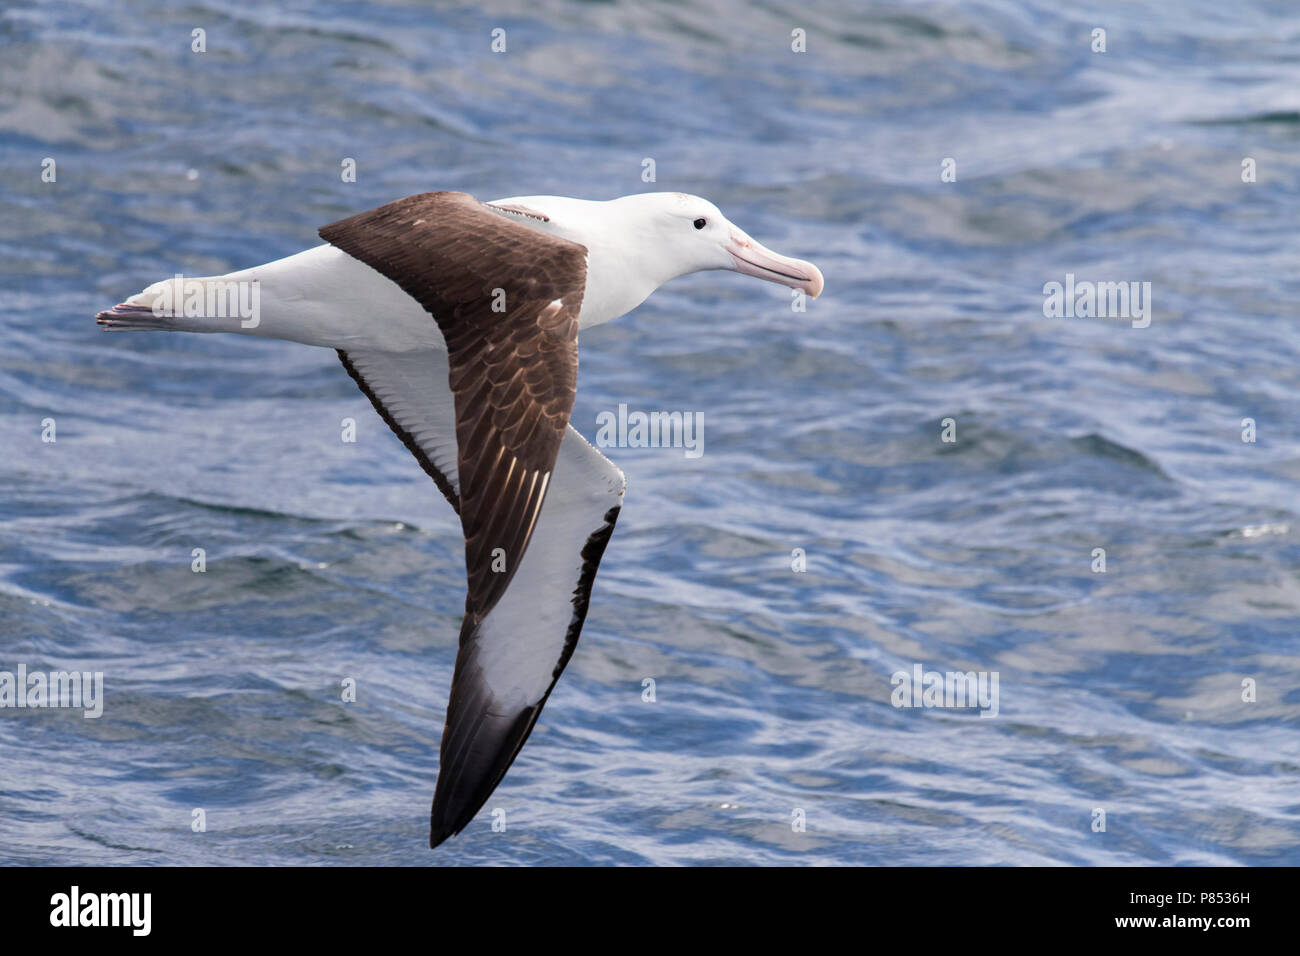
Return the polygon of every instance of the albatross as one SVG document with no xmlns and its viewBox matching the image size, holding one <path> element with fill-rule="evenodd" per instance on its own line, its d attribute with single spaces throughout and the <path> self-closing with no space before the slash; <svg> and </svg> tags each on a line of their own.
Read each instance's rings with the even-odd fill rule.
<svg viewBox="0 0 1300 956">
<path fill-rule="evenodd" d="M 568 423 L 576 392 L 579 332 L 630 312 L 667 280 L 705 270 L 730 270 L 792 287 L 816 299 L 824 285 L 816 265 L 770 251 L 727 220 L 711 202 L 683 193 L 643 193 L 603 202 L 553 196 L 514 197 L 485 203 L 461 192 L 440 191 L 410 196 L 320 228 L 324 245 L 228 275 L 164 279 L 96 317 L 106 331 L 224 332 L 260 336 L 334 349 L 343 367 L 459 515 L 464 535 L 467 595 L 443 733 L 430 824 L 431 848 L 465 828 L 496 788 L 524 744 L 575 647 L 587 613 L 593 582 L 622 505 L 626 476 Z M 233 300 L 255 308 L 229 308 Z"/>
</svg>

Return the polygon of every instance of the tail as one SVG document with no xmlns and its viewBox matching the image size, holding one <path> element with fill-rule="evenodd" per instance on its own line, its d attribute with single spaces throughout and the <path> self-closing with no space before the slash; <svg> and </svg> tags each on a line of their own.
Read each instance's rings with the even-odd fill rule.
<svg viewBox="0 0 1300 956">
<path fill-rule="evenodd" d="M 187 278 L 178 276 L 152 285 L 118 305 L 97 315 L 97 325 L 108 331 L 248 332 L 260 325 L 260 290 L 255 282 L 239 281 L 226 276 Z"/>
<path fill-rule="evenodd" d="M 151 306 L 122 303 L 109 310 L 100 312 L 96 317 L 97 325 L 108 331 L 174 331 L 179 330 L 174 317 L 170 314 L 156 315 Z"/>
</svg>

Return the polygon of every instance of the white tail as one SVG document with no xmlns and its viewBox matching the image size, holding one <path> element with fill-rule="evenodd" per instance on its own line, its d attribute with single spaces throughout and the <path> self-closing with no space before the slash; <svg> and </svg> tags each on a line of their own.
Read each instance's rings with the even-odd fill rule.
<svg viewBox="0 0 1300 956">
<path fill-rule="evenodd" d="M 129 331 L 249 332 L 257 328 L 261 320 L 261 289 L 257 280 L 236 279 L 229 276 L 191 277 L 178 276 L 152 285 L 110 310 L 98 314 L 97 323 L 108 331 Z"/>
</svg>

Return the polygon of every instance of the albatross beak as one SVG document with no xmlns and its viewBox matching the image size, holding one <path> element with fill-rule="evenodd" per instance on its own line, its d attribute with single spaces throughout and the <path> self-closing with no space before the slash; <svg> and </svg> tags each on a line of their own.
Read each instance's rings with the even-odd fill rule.
<svg viewBox="0 0 1300 956">
<path fill-rule="evenodd" d="M 802 290 L 813 298 L 817 298 L 823 289 L 824 281 L 820 270 L 810 262 L 784 256 L 774 252 L 751 238 L 742 231 L 733 227 L 726 249 L 734 261 L 733 269 L 740 273 L 754 276 Z"/>
</svg>

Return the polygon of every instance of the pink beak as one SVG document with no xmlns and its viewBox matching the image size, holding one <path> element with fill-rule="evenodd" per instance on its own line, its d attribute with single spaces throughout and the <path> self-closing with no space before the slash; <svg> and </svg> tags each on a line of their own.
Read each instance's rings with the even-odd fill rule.
<svg viewBox="0 0 1300 956">
<path fill-rule="evenodd" d="M 765 247 L 734 226 L 726 249 L 733 259 L 735 271 L 802 290 L 813 298 L 818 298 L 824 287 L 824 281 L 820 270 L 810 262 L 780 255 Z"/>
</svg>

